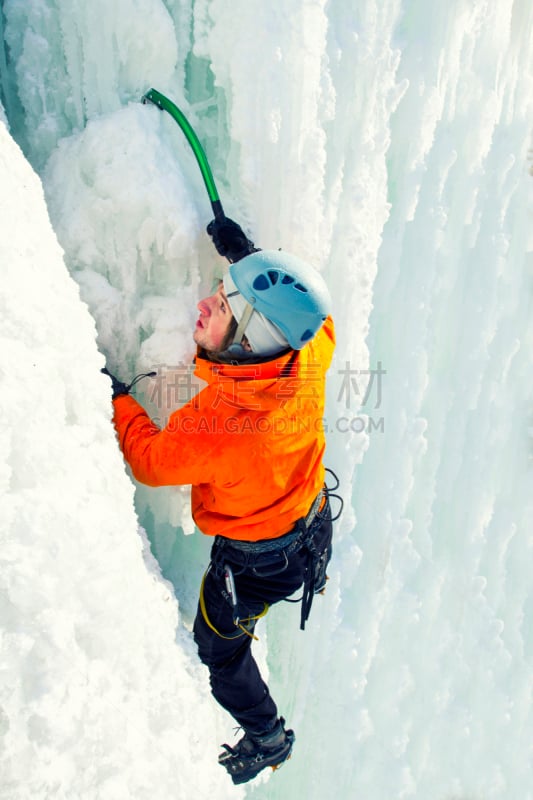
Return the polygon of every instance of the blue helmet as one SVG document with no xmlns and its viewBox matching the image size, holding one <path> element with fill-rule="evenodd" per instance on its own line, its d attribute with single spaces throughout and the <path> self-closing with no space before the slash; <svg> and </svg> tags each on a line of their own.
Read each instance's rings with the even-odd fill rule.
<svg viewBox="0 0 533 800">
<path fill-rule="evenodd" d="M 242 296 L 253 308 L 276 326 L 281 331 L 291 348 L 298 350 L 314 337 L 331 311 L 331 299 L 326 285 L 321 275 L 303 260 L 282 251 L 260 250 L 229 266 L 229 273 L 233 282 Z"/>
</svg>

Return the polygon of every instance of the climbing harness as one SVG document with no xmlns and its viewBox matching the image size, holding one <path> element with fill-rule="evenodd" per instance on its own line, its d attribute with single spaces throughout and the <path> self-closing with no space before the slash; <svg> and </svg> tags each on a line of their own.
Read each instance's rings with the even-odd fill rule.
<svg viewBox="0 0 533 800">
<path fill-rule="evenodd" d="M 269 609 L 269 605 L 264 602 L 264 608 L 260 613 L 241 618 L 238 613 L 238 601 L 233 574 L 229 565 L 225 565 L 225 581 L 226 589 L 222 591 L 223 598 L 232 605 L 234 612 L 233 622 L 240 631 L 230 636 L 221 633 L 213 624 L 209 618 L 205 600 L 205 581 L 211 569 L 212 564 L 210 564 L 202 579 L 199 599 L 201 612 L 205 622 L 214 633 L 221 638 L 227 640 L 231 640 L 239 638 L 246 635 L 257 641 L 258 639 L 252 632 L 254 626 L 256 621 L 266 615 Z"/>
<path fill-rule="evenodd" d="M 308 558 L 305 573 L 302 596 L 296 599 L 286 598 L 286 602 L 301 603 L 301 610 L 300 629 L 305 631 L 305 624 L 309 617 L 315 594 L 324 594 L 327 580 L 329 579 L 326 572 L 332 553 L 331 537 L 319 550 L 315 545 L 312 524 L 317 517 L 321 522 L 328 519 L 324 514 L 330 511 L 329 499 L 334 497 L 341 504 L 337 513 L 334 517 L 329 517 L 330 522 L 336 521 L 341 515 L 344 503 L 342 497 L 335 493 L 340 484 L 338 477 L 331 469 L 326 468 L 326 472 L 331 473 L 336 483 L 330 487 L 326 485 L 313 504 L 307 517 L 302 521 L 305 527 L 305 533 L 301 549 L 307 550 Z M 321 508 L 320 501 L 325 494 L 326 502 Z"/>
<path fill-rule="evenodd" d="M 335 491 L 339 486 L 339 480 L 332 470 L 327 469 L 333 476 L 336 483 L 332 486 L 324 486 L 315 498 L 307 515 L 299 520 L 290 532 L 277 538 L 254 542 L 233 540 L 220 536 L 215 537 L 212 560 L 202 580 L 200 595 L 200 608 L 207 626 L 223 639 L 233 639 L 246 635 L 258 640 L 252 631 L 256 621 L 267 614 L 269 607 L 267 603 L 259 614 L 241 617 L 235 581 L 235 576 L 247 571 L 261 578 L 278 575 L 288 568 L 290 556 L 298 551 L 307 551 L 302 596 L 296 599 L 284 598 L 288 602 L 302 604 L 301 611 L 300 629 L 304 630 L 310 614 L 314 594 L 324 593 L 327 579 L 326 570 L 332 553 L 331 536 L 319 549 L 315 543 L 314 538 L 320 524 L 325 521 L 336 521 L 342 512 L 343 500 Z M 205 580 L 212 568 L 219 579 L 223 578 L 221 592 L 224 599 L 232 608 L 234 623 L 239 632 L 229 636 L 218 631 L 208 616 L 204 593 Z M 330 497 L 340 501 L 340 509 L 334 517 L 330 517 Z M 228 560 L 233 560 L 233 570 Z M 258 558 L 261 562 L 261 567 L 257 563 Z M 234 573 L 236 564 L 239 570 Z"/>
</svg>

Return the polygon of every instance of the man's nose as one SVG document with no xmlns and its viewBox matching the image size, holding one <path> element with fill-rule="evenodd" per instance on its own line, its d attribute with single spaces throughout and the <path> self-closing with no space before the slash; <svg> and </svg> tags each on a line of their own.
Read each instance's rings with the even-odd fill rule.
<svg viewBox="0 0 533 800">
<path fill-rule="evenodd" d="M 207 316 L 211 315 L 212 303 L 210 302 L 212 299 L 210 296 L 209 298 L 205 298 L 199 301 L 197 305 L 197 309 L 203 314 Z"/>
</svg>

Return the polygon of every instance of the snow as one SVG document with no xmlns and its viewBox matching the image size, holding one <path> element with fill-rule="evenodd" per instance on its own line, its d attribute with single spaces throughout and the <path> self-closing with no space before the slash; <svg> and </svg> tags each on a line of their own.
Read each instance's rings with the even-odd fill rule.
<svg viewBox="0 0 533 800">
<path fill-rule="evenodd" d="M 529 173 L 533 86 L 533 9 L 525 0 L 431 5 L 405 0 L 351 4 L 338 0 L 288 0 L 277 2 L 204 0 L 68 3 L 61 0 L 4 0 L 2 18 L 0 141 L 1 309 L 1 648 L 0 725 L 1 799 L 214 797 L 457 800 L 531 800 L 533 651 L 531 448 L 531 177 Z M 260 629 L 259 655 L 280 708 L 298 737 L 292 760 L 278 773 L 237 790 L 216 763 L 217 745 L 232 738 L 232 722 L 213 702 L 189 632 L 210 542 L 193 529 L 186 489 L 133 487 L 118 451 L 110 421 L 109 385 L 99 371 L 105 362 L 123 378 L 157 367 L 166 383 L 145 383 L 138 396 L 160 419 L 189 393 L 195 304 L 224 268 L 203 231 L 211 215 L 203 183 L 182 133 L 168 116 L 138 100 L 152 86 L 169 95 L 186 113 L 205 146 L 225 209 L 262 247 L 282 247 L 312 261 L 325 275 L 335 300 L 338 346 L 327 394 L 328 463 L 339 475 L 345 500 L 326 597 L 317 598 L 305 634 L 298 632 L 298 607 L 273 609 Z"/>
<path fill-rule="evenodd" d="M 214 721 L 204 673 L 199 668 L 190 638 L 178 624 L 178 609 L 171 586 L 164 581 L 138 526 L 133 503 L 134 491 L 116 447 L 111 424 L 108 380 L 98 373 L 105 361 L 97 350 L 95 325 L 63 263 L 63 255 L 49 221 L 41 184 L 2 124 L 0 154 L 3 179 L 0 205 L 4 232 L 0 246 L 4 275 L 1 292 L 2 386 L 1 439 L 2 535 L 2 682 L 0 705 L 2 797 L 106 798 L 153 797 L 153 785 L 172 787 L 183 796 L 193 784 L 201 797 L 230 795 L 222 777 L 209 767 L 216 756 L 215 743 L 209 742 Z"/>
</svg>

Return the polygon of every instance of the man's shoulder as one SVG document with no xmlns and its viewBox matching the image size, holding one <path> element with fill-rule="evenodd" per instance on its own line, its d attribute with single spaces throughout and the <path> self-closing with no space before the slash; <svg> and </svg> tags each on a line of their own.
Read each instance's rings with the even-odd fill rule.
<svg viewBox="0 0 533 800">
<path fill-rule="evenodd" d="M 332 316 L 328 316 L 324 323 L 310 344 L 312 352 L 312 359 L 319 362 L 327 369 L 331 362 L 336 342 L 335 328 Z"/>
</svg>

